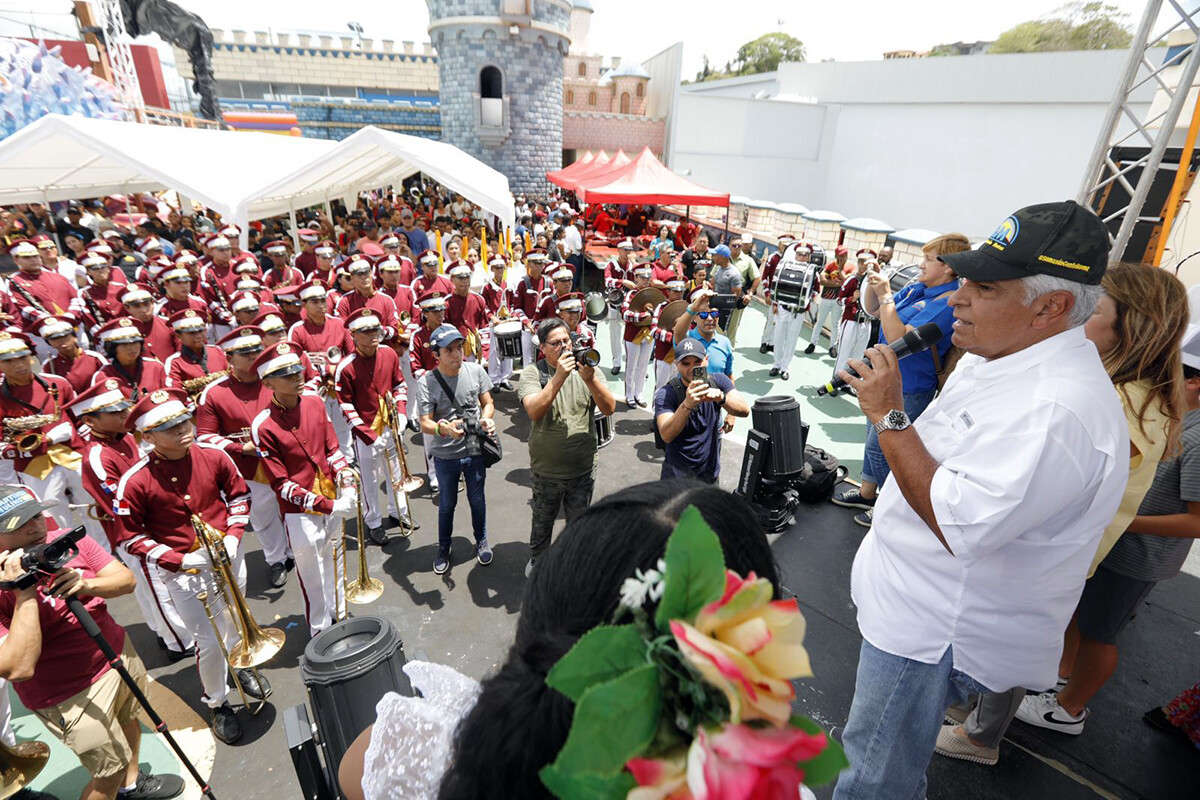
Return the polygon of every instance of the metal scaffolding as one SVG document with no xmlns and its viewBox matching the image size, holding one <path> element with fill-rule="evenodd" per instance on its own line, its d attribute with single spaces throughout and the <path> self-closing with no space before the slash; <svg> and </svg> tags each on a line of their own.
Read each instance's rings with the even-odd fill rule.
<svg viewBox="0 0 1200 800">
<path fill-rule="evenodd" d="M 131 38 L 126 27 L 120 0 L 95 0 L 103 18 L 104 42 L 115 84 L 127 109 L 130 121 L 145 122 L 145 107 L 130 45 Z"/>
</svg>

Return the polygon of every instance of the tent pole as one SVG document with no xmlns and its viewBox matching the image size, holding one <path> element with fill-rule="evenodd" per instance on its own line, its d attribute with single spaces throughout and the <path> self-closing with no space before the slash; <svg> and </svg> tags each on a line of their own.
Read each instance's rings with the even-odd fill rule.
<svg viewBox="0 0 1200 800">
<path fill-rule="evenodd" d="M 294 201 L 289 200 L 289 220 L 290 230 L 293 246 L 293 252 L 298 252 L 300 249 L 296 216 L 294 205 Z"/>
</svg>

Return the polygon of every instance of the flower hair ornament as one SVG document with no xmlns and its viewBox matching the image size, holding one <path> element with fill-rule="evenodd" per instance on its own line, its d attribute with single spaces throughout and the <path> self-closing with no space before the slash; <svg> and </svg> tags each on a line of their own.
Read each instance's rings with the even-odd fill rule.
<svg viewBox="0 0 1200 800">
<path fill-rule="evenodd" d="M 848 764 L 841 748 L 813 720 L 790 713 L 795 694 L 791 680 L 812 675 L 803 642 L 805 624 L 795 600 L 775 600 L 770 582 L 751 573 L 744 577 L 726 569 L 719 539 L 694 505 L 683 512 L 655 569 L 635 572 L 621 587 L 621 601 L 612 623 L 589 630 L 550 670 L 545 683 L 576 703 L 568 738 L 554 761 L 538 773 L 543 783 L 559 800 L 796 800 L 801 783 L 813 786 L 829 782 Z"/>
</svg>

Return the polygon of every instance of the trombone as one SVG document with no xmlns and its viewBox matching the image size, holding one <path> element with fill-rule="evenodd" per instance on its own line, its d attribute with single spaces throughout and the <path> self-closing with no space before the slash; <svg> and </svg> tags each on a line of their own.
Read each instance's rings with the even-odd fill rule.
<svg viewBox="0 0 1200 800">
<path fill-rule="evenodd" d="M 399 423 L 399 414 L 394 397 L 389 391 L 380 395 L 381 413 L 385 416 L 386 435 L 390 436 L 392 446 L 388 450 L 385 460 L 389 484 L 396 495 L 404 494 L 407 506 L 408 494 L 419 489 L 424 484 L 424 480 L 411 474 L 406 458 Z M 402 518 L 400 525 L 400 534 L 405 537 L 411 536 L 414 529 L 404 523 Z"/>
<path fill-rule="evenodd" d="M 384 588 L 382 582 L 368 574 L 364 533 L 365 525 L 363 514 L 363 493 L 361 473 L 355 472 L 355 487 L 357 502 L 357 530 L 356 539 L 358 555 L 358 574 L 352 583 L 349 578 L 346 552 L 347 538 L 344 529 L 341 541 L 334 548 L 333 554 L 334 566 L 334 577 L 342 589 L 340 601 L 335 595 L 334 621 L 340 621 L 348 617 L 347 603 L 361 605 L 372 603 L 382 595 Z"/>
<path fill-rule="evenodd" d="M 273 658 L 284 645 L 285 633 L 277 628 L 261 628 L 253 617 L 238 584 L 233 565 L 223 541 L 224 534 L 206 522 L 197 514 L 192 514 L 190 520 L 197 539 L 205 549 L 213 566 L 213 576 L 217 595 L 223 600 L 225 606 L 206 590 L 199 592 L 197 596 L 205 610 L 244 706 L 256 715 L 265 703 L 265 696 L 255 707 L 251 707 L 235 671 L 250 668 L 258 679 L 258 667 Z M 223 610 L 227 610 L 240 638 L 240 642 L 228 649 L 216 618 Z"/>
</svg>

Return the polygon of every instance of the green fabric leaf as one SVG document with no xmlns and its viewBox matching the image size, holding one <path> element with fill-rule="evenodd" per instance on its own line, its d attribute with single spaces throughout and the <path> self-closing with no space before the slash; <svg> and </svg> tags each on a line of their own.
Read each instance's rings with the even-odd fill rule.
<svg viewBox="0 0 1200 800">
<path fill-rule="evenodd" d="M 595 685 L 586 691 L 578 702 L 568 736 L 553 765 L 560 771 L 569 774 L 584 773 L 615 774 L 621 770 L 629 759 L 640 753 L 650 744 L 657 727 L 661 702 L 658 669 L 654 664 L 645 664 L 610 681 Z"/>
<path fill-rule="evenodd" d="M 665 559 L 665 581 L 664 592 L 657 609 L 655 620 L 657 627 L 664 632 L 669 630 L 669 620 L 680 619 L 690 624 L 705 605 L 720 599 L 724 592 L 726 582 L 724 558 L 718 537 L 694 506 L 689 506 L 683 513 L 667 544 Z"/>
<path fill-rule="evenodd" d="M 834 780 L 840 771 L 850 766 L 841 745 L 831 736 L 826 733 L 827 747 L 816 757 L 810 760 L 799 762 L 799 766 L 804 772 L 804 784 L 811 787 L 824 785 Z M 807 717 L 794 714 L 790 719 L 790 725 L 810 734 L 815 734 L 825 732 L 821 726 Z"/>
<path fill-rule="evenodd" d="M 601 626 L 589 631 L 556 663 L 547 676 L 545 683 L 577 703 L 588 688 L 618 677 L 632 669 L 647 664 L 646 643 L 633 625 Z"/>
<path fill-rule="evenodd" d="M 579 773 L 565 773 L 553 763 L 540 769 L 539 776 L 543 784 L 553 795 L 561 800 L 623 800 L 632 789 L 636 787 L 636 781 L 630 773 L 624 770 L 615 774 Z"/>
</svg>

